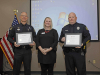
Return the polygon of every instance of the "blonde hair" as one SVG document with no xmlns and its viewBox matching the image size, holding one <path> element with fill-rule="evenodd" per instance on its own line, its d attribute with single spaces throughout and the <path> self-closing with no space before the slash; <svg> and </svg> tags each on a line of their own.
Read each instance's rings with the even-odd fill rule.
<svg viewBox="0 0 100 75">
<path fill-rule="evenodd" d="M 47 18 L 51 20 L 51 30 L 53 26 L 52 21 L 53 20 L 49 17 L 47 17 L 44 19 L 43 26 L 45 30 L 45 21 Z"/>
</svg>

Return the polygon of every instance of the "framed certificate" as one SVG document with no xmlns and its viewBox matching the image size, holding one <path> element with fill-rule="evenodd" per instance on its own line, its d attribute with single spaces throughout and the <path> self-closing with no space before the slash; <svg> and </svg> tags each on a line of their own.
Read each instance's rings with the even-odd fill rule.
<svg viewBox="0 0 100 75">
<path fill-rule="evenodd" d="M 33 41 L 32 32 L 23 32 L 21 33 L 16 33 L 16 44 L 19 45 L 27 45 L 31 43 L 33 43 Z"/>
<path fill-rule="evenodd" d="M 67 47 L 80 47 L 82 43 L 82 33 L 66 33 L 65 35 L 65 39 L 64 46 Z"/>
</svg>

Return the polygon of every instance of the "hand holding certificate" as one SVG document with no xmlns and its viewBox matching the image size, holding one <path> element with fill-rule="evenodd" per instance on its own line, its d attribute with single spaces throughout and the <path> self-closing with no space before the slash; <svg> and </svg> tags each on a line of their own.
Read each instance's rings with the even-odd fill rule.
<svg viewBox="0 0 100 75">
<path fill-rule="evenodd" d="M 82 41 L 82 33 L 66 33 L 65 36 L 65 41 L 64 46 L 67 47 L 81 47 Z"/>
<path fill-rule="evenodd" d="M 16 33 L 16 41 L 17 45 L 27 45 L 33 43 L 32 32 L 24 32 L 22 33 Z"/>
</svg>

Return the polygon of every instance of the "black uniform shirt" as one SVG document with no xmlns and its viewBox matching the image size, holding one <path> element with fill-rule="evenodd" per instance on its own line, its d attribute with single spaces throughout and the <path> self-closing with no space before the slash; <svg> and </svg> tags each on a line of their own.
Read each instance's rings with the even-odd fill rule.
<svg viewBox="0 0 100 75">
<path fill-rule="evenodd" d="M 13 45 L 15 41 L 16 43 L 16 33 L 27 32 L 32 32 L 33 40 L 34 42 L 36 39 L 36 34 L 34 29 L 31 25 L 25 24 L 24 26 L 21 22 L 20 24 L 14 26 L 10 28 L 8 36 L 8 38 L 7 38 L 9 42 L 11 42 Z M 29 46 L 28 44 L 27 47 Z M 13 39 L 14 37 L 14 41 Z"/>
<path fill-rule="evenodd" d="M 61 41 L 62 37 L 65 37 L 65 33 L 82 33 L 82 41 L 83 45 L 85 45 L 87 41 L 91 39 L 91 37 L 88 29 L 87 28 L 84 24 L 81 24 L 76 22 L 75 24 L 71 25 L 69 24 L 63 27 L 61 33 L 59 40 L 59 42 L 64 43 Z M 66 48 L 67 48 L 67 47 L 66 46 Z"/>
</svg>

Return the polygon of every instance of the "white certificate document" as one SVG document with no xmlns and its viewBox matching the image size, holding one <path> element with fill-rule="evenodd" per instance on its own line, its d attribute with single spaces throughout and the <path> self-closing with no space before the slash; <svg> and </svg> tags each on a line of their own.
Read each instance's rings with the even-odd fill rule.
<svg viewBox="0 0 100 75">
<path fill-rule="evenodd" d="M 77 47 L 81 46 L 82 42 L 82 33 L 66 33 L 65 35 L 65 39 L 64 46 L 69 47 L 76 47 L 79 46 Z"/>
<path fill-rule="evenodd" d="M 16 33 L 16 43 L 19 45 L 27 45 L 33 42 L 32 32 L 23 32 L 21 33 Z"/>
<path fill-rule="evenodd" d="M 78 35 L 67 35 L 66 40 L 66 44 L 71 45 L 79 45 L 80 41 L 79 43 L 80 36 Z"/>
<path fill-rule="evenodd" d="M 18 43 L 27 43 L 31 42 L 31 34 L 19 34 L 18 37 Z"/>
</svg>

